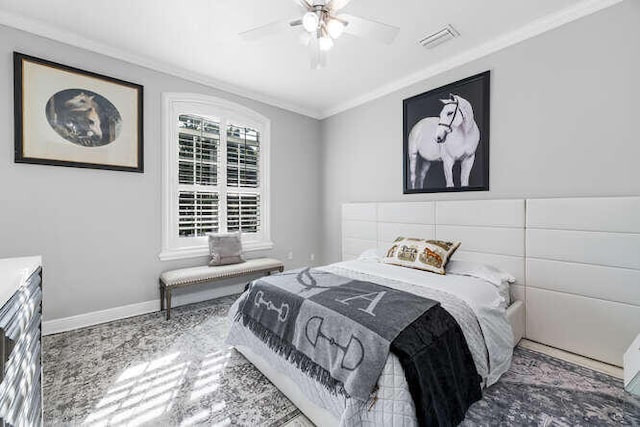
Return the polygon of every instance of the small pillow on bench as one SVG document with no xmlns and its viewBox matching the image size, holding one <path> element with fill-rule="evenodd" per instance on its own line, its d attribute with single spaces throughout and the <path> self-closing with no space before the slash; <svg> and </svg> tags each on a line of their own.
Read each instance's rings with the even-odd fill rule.
<svg viewBox="0 0 640 427">
<path fill-rule="evenodd" d="M 245 262 L 242 256 L 242 249 L 241 232 L 236 232 L 234 233 L 212 233 L 208 234 L 211 260 L 208 266 L 216 266 L 234 264 Z"/>
</svg>

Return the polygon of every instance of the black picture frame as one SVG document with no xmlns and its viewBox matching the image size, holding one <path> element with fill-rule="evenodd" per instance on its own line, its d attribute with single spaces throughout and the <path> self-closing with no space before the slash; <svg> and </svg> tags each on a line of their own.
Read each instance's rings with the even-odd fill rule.
<svg viewBox="0 0 640 427">
<path fill-rule="evenodd" d="M 490 158 L 489 154 L 490 140 L 490 71 L 486 71 L 403 100 L 403 194 L 478 191 L 489 191 L 489 176 Z M 433 140 L 436 145 L 436 136 L 452 130 L 446 121 L 442 124 L 439 115 L 443 108 L 443 100 L 450 101 L 452 105 L 445 114 L 452 113 L 453 121 L 462 109 L 457 109 L 467 99 L 473 110 L 473 114 L 479 133 L 479 139 L 474 158 L 473 164 L 468 175 L 468 186 L 461 186 L 461 162 L 456 160 L 453 170 L 453 187 L 446 187 L 443 161 L 425 161 L 420 153 L 415 156 L 416 146 L 427 143 L 424 137 L 415 137 L 420 133 L 415 133 L 411 140 L 412 147 L 410 151 L 410 135 L 414 127 L 423 119 L 434 118 L 425 121 L 421 128 L 427 130 L 434 129 Z M 425 164 L 421 162 L 429 163 L 425 179 L 421 181 L 418 171 Z M 414 155 L 415 163 L 415 178 L 411 180 L 410 153 Z M 431 132 L 424 134 L 431 138 Z"/>
<path fill-rule="evenodd" d="M 144 89 L 142 85 L 126 81 L 17 52 L 14 52 L 14 122 L 15 140 L 14 147 L 15 151 L 14 162 L 19 163 L 84 168 L 144 173 Z M 25 114 L 47 116 L 48 124 L 53 128 L 48 113 L 45 109 L 36 109 L 42 105 L 35 106 L 33 111 L 25 111 L 26 104 L 25 95 L 25 85 L 30 83 L 25 76 L 24 69 L 25 62 L 45 67 L 52 73 L 63 72 L 66 76 L 70 75 L 96 79 L 101 82 L 131 89 L 136 99 L 132 99 L 131 106 L 135 106 L 135 113 L 123 118 L 118 111 L 109 100 L 100 94 L 96 94 L 90 91 L 85 91 L 106 100 L 115 109 L 119 126 L 121 121 L 130 120 L 135 128 L 130 130 L 130 137 L 120 139 L 119 144 L 134 144 L 127 147 L 129 152 L 135 154 L 135 160 L 131 161 L 129 165 L 96 161 L 80 161 L 62 157 L 58 158 L 33 156 L 25 154 L 25 149 L 32 141 L 25 138 Z M 110 136 L 108 142 L 100 141 L 100 145 L 107 146 L 118 139 L 118 134 L 112 129 L 113 136 Z M 72 85 L 67 92 L 73 95 L 73 91 L 83 91 L 78 85 Z M 99 131 L 101 139 L 107 138 Z M 100 125 L 94 125 L 96 129 L 101 129 Z M 43 122 L 43 116 L 36 119 Z M 48 101 L 53 103 L 53 95 Z M 92 146 L 85 145 L 89 151 Z M 45 107 L 49 109 L 49 102 Z M 108 146 L 104 151 L 110 150 Z M 90 140 L 85 136 L 85 141 Z M 57 140 L 62 141 L 62 137 Z"/>
</svg>

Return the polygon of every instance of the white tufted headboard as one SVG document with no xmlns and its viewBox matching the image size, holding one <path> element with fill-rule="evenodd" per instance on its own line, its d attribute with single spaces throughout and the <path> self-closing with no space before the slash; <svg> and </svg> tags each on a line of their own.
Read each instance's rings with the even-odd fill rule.
<svg viewBox="0 0 640 427">
<path fill-rule="evenodd" d="M 342 259 L 353 259 L 366 249 L 376 247 L 386 249 L 397 236 L 458 240 L 464 242 L 453 258 L 472 260 L 494 265 L 516 276 L 517 282 L 512 288 L 512 297 L 526 303 L 526 338 L 620 366 L 623 353 L 640 331 L 640 197 L 617 197 L 613 198 L 576 198 L 371 203 L 344 204 L 342 215 Z"/>
</svg>

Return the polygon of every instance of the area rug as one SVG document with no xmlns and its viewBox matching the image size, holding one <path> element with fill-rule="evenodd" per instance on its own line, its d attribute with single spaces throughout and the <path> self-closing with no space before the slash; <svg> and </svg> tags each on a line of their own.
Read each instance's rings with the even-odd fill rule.
<svg viewBox="0 0 640 427">
<path fill-rule="evenodd" d="M 514 355 L 511 368 L 498 382 L 484 392 L 483 399 L 472 406 L 467 413 L 463 426 L 489 425 L 504 426 L 616 426 L 624 425 L 640 426 L 640 399 L 624 392 L 622 380 L 530 350 L 518 347 L 514 351 Z"/>
<path fill-rule="evenodd" d="M 306 426 L 310 424 L 288 399 L 284 396 L 241 355 L 223 343 L 229 326 L 226 314 L 236 296 L 175 308 L 170 321 L 165 321 L 163 313 L 154 313 L 45 337 L 43 344 L 44 388 L 44 422 L 46 426 L 87 425 L 220 426 L 231 425 L 254 426 Z M 462 425 L 502 426 L 524 425 L 541 426 L 567 426 L 640 425 L 640 399 L 623 392 L 621 380 L 526 349 L 516 348 L 511 369 L 498 383 L 485 391 L 484 398 L 471 407 Z"/>
</svg>

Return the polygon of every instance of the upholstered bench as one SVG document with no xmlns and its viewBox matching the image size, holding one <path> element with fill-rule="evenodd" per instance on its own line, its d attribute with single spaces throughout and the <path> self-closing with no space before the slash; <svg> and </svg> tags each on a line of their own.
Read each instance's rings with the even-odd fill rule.
<svg viewBox="0 0 640 427">
<path fill-rule="evenodd" d="M 170 320 L 172 290 L 176 288 L 184 287 L 247 275 L 260 274 L 270 274 L 275 271 L 283 272 L 284 268 L 283 263 L 279 260 L 267 258 L 261 258 L 248 260 L 242 263 L 229 265 L 217 266 L 203 266 L 167 271 L 161 274 L 159 279 L 161 310 L 165 310 L 165 302 L 166 304 L 166 319 Z"/>
</svg>

